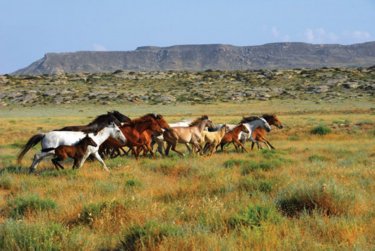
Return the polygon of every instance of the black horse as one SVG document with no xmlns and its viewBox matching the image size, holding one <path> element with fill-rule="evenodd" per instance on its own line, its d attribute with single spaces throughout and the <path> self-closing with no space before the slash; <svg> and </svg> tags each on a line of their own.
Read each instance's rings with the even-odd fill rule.
<svg viewBox="0 0 375 251">
<path fill-rule="evenodd" d="M 54 130 L 57 131 L 81 131 L 85 133 L 96 133 L 101 130 L 109 124 L 113 122 L 118 126 L 120 127 L 121 123 L 131 122 L 131 119 L 118 111 L 110 111 L 112 112 L 107 112 L 107 114 L 103 114 L 96 117 L 93 121 L 86 125 L 78 126 L 70 126 L 64 127 L 60 129 Z"/>
</svg>

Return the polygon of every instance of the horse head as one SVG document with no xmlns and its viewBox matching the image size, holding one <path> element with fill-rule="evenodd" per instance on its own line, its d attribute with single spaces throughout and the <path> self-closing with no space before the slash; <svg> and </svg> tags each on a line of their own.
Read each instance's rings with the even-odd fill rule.
<svg viewBox="0 0 375 251">
<path fill-rule="evenodd" d="M 268 120 L 263 119 L 265 118 L 260 117 L 259 119 L 260 119 L 262 125 L 261 126 L 268 132 L 272 131 L 271 130 L 271 127 L 267 121 Z"/>
<path fill-rule="evenodd" d="M 114 138 L 115 139 L 119 140 L 121 143 L 125 144 L 127 140 L 126 139 L 124 135 L 118 126 L 113 122 L 106 128 L 109 128 L 110 130 L 110 136 Z"/>
<path fill-rule="evenodd" d="M 270 125 L 274 125 L 280 129 L 284 128 L 282 123 L 277 117 L 275 114 L 263 114 L 262 116 L 269 124 Z"/>
<path fill-rule="evenodd" d="M 87 133 L 86 135 L 81 141 L 88 146 L 89 145 L 96 147 L 97 147 L 97 145 L 95 141 L 90 137 L 89 136 Z"/>
</svg>

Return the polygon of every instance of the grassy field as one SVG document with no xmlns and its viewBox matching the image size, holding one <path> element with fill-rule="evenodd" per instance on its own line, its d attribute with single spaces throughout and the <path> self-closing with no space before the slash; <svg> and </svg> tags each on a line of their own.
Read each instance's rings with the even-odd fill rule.
<svg viewBox="0 0 375 251">
<path fill-rule="evenodd" d="M 112 250 L 116 249 L 193 250 L 373 250 L 375 246 L 375 121 L 373 100 L 362 100 L 358 101 L 348 100 L 318 103 L 309 101 L 285 100 L 258 101 L 241 104 L 226 103 L 203 105 L 170 105 L 62 106 L 8 107 L 0 109 L 0 250 Z M 259 114 L 273 111 L 285 125 L 283 129 L 274 128 L 268 137 L 277 150 L 255 150 L 248 153 L 236 153 L 231 147 L 224 153 L 218 153 L 211 157 L 188 156 L 183 158 L 173 155 L 167 158 L 142 158 L 137 161 L 130 156 L 105 161 L 111 169 L 111 174 L 105 173 L 98 162 L 88 162 L 79 170 L 55 171 L 50 161 L 41 162 L 35 175 L 28 175 L 28 169 L 35 149 L 27 154 L 21 167 L 17 165 L 15 159 L 20 148 L 33 134 L 67 125 L 87 123 L 99 114 L 111 109 L 117 109 L 132 118 L 151 112 L 161 113 L 171 122 L 206 114 L 215 122 L 238 122 L 242 115 Z M 315 127 L 322 132 L 329 127 L 328 133 L 324 135 L 311 133 Z"/>
</svg>

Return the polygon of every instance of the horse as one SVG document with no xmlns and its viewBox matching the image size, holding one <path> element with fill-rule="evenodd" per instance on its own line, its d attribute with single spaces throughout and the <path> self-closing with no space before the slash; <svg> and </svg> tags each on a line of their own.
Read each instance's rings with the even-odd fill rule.
<svg viewBox="0 0 375 251">
<path fill-rule="evenodd" d="M 116 111 L 107 112 L 107 114 L 103 114 L 96 117 L 93 121 L 86 125 L 78 126 L 67 126 L 60 129 L 54 130 L 57 131 L 80 131 L 86 133 L 92 133 L 92 132 L 96 133 L 105 127 L 110 123 L 113 122 L 118 126 L 125 122 L 131 122 L 130 118 L 115 110 Z"/>
<path fill-rule="evenodd" d="M 271 143 L 265 137 L 267 132 L 262 128 L 260 126 L 253 131 L 253 139 L 251 147 L 251 150 L 253 150 L 254 144 L 257 144 L 257 148 L 259 149 L 263 147 L 260 146 L 260 143 L 264 143 L 269 149 L 275 149 Z M 281 122 L 277 117 L 275 114 L 263 114 L 262 117 L 271 125 L 273 125 L 281 129 L 283 128 L 283 124 Z"/>
<path fill-rule="evenodd" d="M 59 163 L 59 161 L 63 161 L 68 157 L 74 159 L 73 169 L 77 168 L 82 159 L 87 151 L 88 146 L 90 145 L 94 147 L 98 146 L 97 145 L 95 141 L 87 135 L 76 144 L 74 145 L 61 145 L 54 149 L 54 154 L 55 158 L 52 159 L 53 164 L 54 164 L 56 169 L 59 170 L 59 168 L 64 169 L 63 165 Z"/>
<path fill-rule="evenodd" d="M 219 146 L 221 147 L 221 151 L 224 151 L 224 146 L 229 144 L 232 143 L 235 147 L 237 152 L 238 150 L 238 146 L 242 148 L 243 151 L 247 152 L 244 146 L 239 140 L 239 136 L 241 132 L 248 133 L 250 132 L 244 124 L 239 124 L 236 126 L 231 130 L 225 134 L 220 143 L 216 147 L 216 151 Z"/>
<path fill-rule="evenodd" d="M 21 150 L 20 154 L 18 156 L 18 163 L 20 164 L 25 154 L 34 146 L 38 143 L 41 142 L 42 149 L 41 152 L 34 155 L 33 163 L 30 167 L 30 172 L 34 172 L 38 164 L 45 158 L 54 154 L 54 149 L 61 145 L 73 145 L 77 143 L 86 136 L 86 133 L 79 131 L 52 131 L 45 133 L 37 134 L 31 137 Z M 97 147 L 89 146 L 87 152 L 82 159 L 78 167 L 81 167 L 88 156 L 92 154 L 102 165 L 105 170 L 109 172 L 109 170 L 104 162 L 98 152 L 100 146 L 104 141 L 110 137 L 117 139 L 121 142 L 125 144 L 127 140 L 119 128 L 116 124 L 112 122 L 101 130 L 96 133 L 89 133 L 89 136 L 94 140 L 97 145 Z"/>
<path fill-rule="evenodd" d="M 123 124 L 120 128 L 128 140 L 126 144 L 122 145 L 118 142 L 116 142 L 112 139 L 108 139 L 103 145 L 100 151 L 102 154 L 106 152 L 115 153 L 120 151 L 120 149 L 125 152 L 121 147 L 127 146 L 131 149 L 136 158 L 138 158 L 141 149 L 151 151 L 152 156 L 155 157 L 151 148 L 151 139 L 145 135 L 145 131 L 149 131 L 153 134 L 160 134 L 165 130 L 169 130 L 169 124 L 164 120 L 163 116 L 159 114 L 149 113 L 137 119 L 131 120 L 131 122 Z"/>
<path fill-rule="evenodd" d="M 204 131 L 202 132 L 202 136 L 203 142 L 205 142 L 206 143 L 203 150 L 204 153 L 208 151 L 209 150 L 210 151 L 208 155 L 210 156 L 211 155 L 216 151 L 216 147 L 220 144 L 222 139 L 227 132 L 229 131 L 229 128 L 225 123 L 219 130 L 214 132 Z"/>
<path fill-rule="evenodd" d="M 244 145 L 247 139 L 249 139 L 252 141 L 253 141 L 252 134 L 255 128 L 262 127 L 268 132 L 272 131 L 271 130 L 271 128 L 267 121 L 264 118 L 256 116 L 250 116 L 248 117 L 243 117 L 240 123 L 244 124 L 247 128 L 249 132 L 249 133 L 240 132 L 239 137 L 240 142 Z"/>
<path fill-rule="evenodd" d="M 176 150 L 177 143 L 181 143 L 185 144 L 189 151 L 189 152 L 193 152 L 192 151 L 187 143 L 191 143 L 199 152 L 202 150 L 200 144 L 201 138 L 201 134 L 205 127 L 212 125 L 212 121 L 208 117 L 207 115 L 204 115 L 190 123 L 188 127 L 174 127 L 170 130 L 164 131 L 163 136 L 164 139 L 167 143 L 167 147 L 164 154 L 168 155 L 171 148 L 182 157 L 184 155 L 180 151 Z"/>
</svg>

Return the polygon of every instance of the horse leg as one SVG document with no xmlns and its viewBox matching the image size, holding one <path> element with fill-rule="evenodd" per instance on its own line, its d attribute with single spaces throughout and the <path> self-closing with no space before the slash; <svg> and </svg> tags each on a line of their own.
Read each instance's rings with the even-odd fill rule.
<svg viewBox="0 0 375 251">
<path fill-rule="evenodd" d="M 185 155 L 176 149 L 176 144 L 172 144 L 174 145 L 170 145 L 173 147 L 171 149 L 175 152 L 179 154 L 179 155 L 183 157 Z"/>
<path fill-rule="evenodd" d="M 104 168 L 105 171 L 110 172 L 110 171 L 103 160 L 100 156 L 98 152 L 95 152 L 94 155 L 95 158 L 101 163 L 103 168 Z"/>
<path fill-rule="evenodd" d="M 267 140 L 264 138 L 263 138 L 266 145 L 271 149 L 276 149 L 272 146 L 274 145 L 270 145 L 272 144 Z"/>
<path fill-rule="evenodd" d="M 189 145 L 187 144 L 189 143 L 184 143 L 190 154 L 191 154 L 194 149 L 191 149 Z"/>
<path fill-rule="evenodd" d="M 255 144 L 256 143 L 252 142 L 251 147 L 251 152 L 253 149 Z"/>
<path fill-rule="evenodd" d="M 54 155 L 54 151 L 49 151 L 51 152 L 43 152 L 35 154 L 34 157 L 33 162 L 29 169 L 30 174 L 31 173 L 35 171 L 39 163 L 46 157 L 51 156 L 49 155 Z"/>
<path fill-rule="evenodd" d="M 236 139 L 233 141 L 237 143 L 236 144 L 240 146 L 242 149 L 242 151 L 248 152 L 247 151 L 242 143 Z"/>
</svg>

